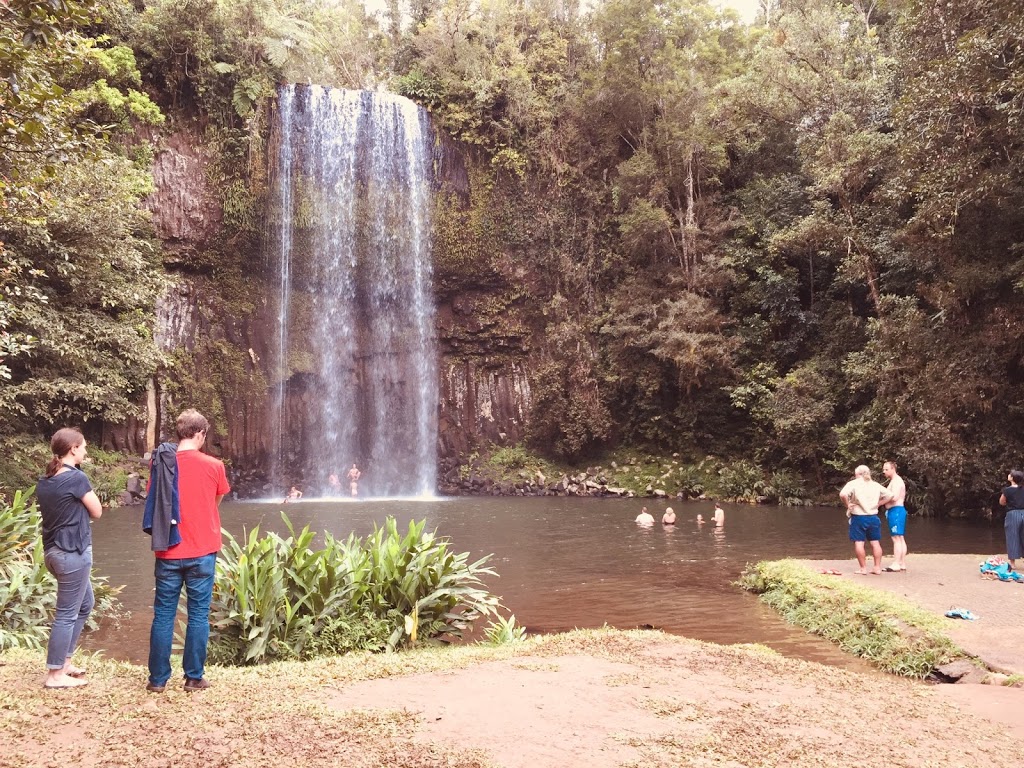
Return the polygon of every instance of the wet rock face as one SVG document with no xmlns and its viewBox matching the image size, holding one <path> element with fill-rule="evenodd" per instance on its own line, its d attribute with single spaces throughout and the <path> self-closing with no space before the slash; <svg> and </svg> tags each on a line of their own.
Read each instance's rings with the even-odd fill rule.
<svg viewBox="0 0 1024 768">
<path fill-rule="evenodd" d="M 514 359 L 502 361 L 497 360 L 442 358 L 441 374 L 439 425 L 439 454 L 443 458 L 465 455 L 475 447 L 488 445 L 511 446 L 523 441 L 530 404 L 530 387 L 526 370 L 522 362 Z"/>
<path fill-rule="evenodd" d="M 208 177 L 212 157 L 198 135 L 186 130 L 163 137 L 149 136 L 160 148 L 153 161 L 155 189 L 146 202 L 163 245 L 165 265 L 176 278 L 157 305 L 157 342 L 175 362 L 156 379 L 158 423 L 165 438 L 178 410 L 188 406 L 206 408 L 214 422 L 210 450 L 230 460 L 236 473 L 249 473 L 254 490 L 263 485 L 272 443 L 270 410 L 277 381 L 273 363 L 277 341 L 275 288 L 270 271 L 243 269 L 243 283 L 228 285 L 209 268 L 212 259 L 236 258 L 223 250 L 224 221 L 221 190 L 212 187 Z M 460 461 L 472 452 L 493 445 L 510 446 L 524 441 L 531 402 L 530 393 L 532 329 L 519 291 L 523 276 L 489 271 L 487 280 L 472 265 L 470 282 L 446 292 L 435 268 L 438 405 L 437 457 Z M 435 135 L 431 160 L 434 192 L 456 206 L 470 206 L 471 184 L 461 147 L 444 135 Z M 105 444 L 141 454 L 146 450 L 145 418 L 125 425 L 106 425 Z M 308 411 L 308 400 L 318 395 L 303 359 L 295 359 L 290 371 L 293 396 L 285 406 L 298 413 Z M 495 257 L 495 263 L 511 265 L 515 260 Z M 298 417 L 292 421 L 300 431 L 306 426 Z M 394 385 L 412 386 L 410 376 Z M 435 261 L 440 255 L 440 244 L 434 243 Z"/>
<path fill-rule="evenodd" d="M 154 227 L 166 250 L 169 255 L 179 251 L 198 251 L 217 231 L 224 216 L 220 197 L 210 191 L 207 174 L 209 160 L 199 140 L 190 134 L 179 132 L 166 137 L 154 159 L 153 168 L 155 190 L 145 203 L 152 213 Z"/>
</svg>

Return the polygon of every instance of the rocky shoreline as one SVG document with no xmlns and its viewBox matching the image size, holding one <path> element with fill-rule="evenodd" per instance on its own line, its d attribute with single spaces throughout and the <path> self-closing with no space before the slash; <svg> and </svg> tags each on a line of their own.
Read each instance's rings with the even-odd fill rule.
<svg viewBox="0 0 1024 768">
<path fill-rule="evenodd" d="M 591 467 L 575 472 L 563 472 L 549 477 L 542 470 L 522 469 L 499 473 L 479 463 L 461 464 L 443 462 L 439 472 L 437 490 L 438 496 L 481 496 L 534 497 L 550 496 L 561 497 L 685 499 L 683 492 L 672 493 L 667 489 L 650 484 L 638 491 L 616 482 L 613 474 L 620 470 L 617 465 L 608 470 L 601 466 Z M 238 499 L 263 498 L 281 490 L 269 483 L 264 473 L 255 470 L 249 471 L 229 471 L 229 478 Z"/>
</svg>

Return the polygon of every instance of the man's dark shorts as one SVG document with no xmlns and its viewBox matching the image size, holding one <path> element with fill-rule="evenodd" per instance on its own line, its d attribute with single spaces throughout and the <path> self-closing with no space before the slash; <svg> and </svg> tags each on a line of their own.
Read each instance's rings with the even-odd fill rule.
<svg viewBox="0 0 1024 768">
<path fill-rule="evenodd" d="M 849 520 L 849 539 L 855 542 L 876 541 L 880 541 L 881 537 L 881 527 L 880 518 L 876 515 L 853 515 Z"/>
</svg>

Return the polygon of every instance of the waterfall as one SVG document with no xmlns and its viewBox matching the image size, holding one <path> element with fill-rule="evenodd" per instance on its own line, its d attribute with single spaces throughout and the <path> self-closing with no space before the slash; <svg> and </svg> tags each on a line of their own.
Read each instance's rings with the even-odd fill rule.
<svg viewBox="0 0 1024 768">
<path fill-rule="evenodd" d="M 362 472 L 359 496 L 433 495 L 436 475 L 437 385 L 429 239 L 432 141 L 427 114 L 410 100 L 390 94 L 329 89 L 316 86 L 283 86 L 279 95 L 277 123 L 274 127 L 275 161 L 271 178 L 273 192 L 268 241 L 278 260 L 277 362 L 271 419 L 271 473 L 278 488 L 301 481 L 305 495 L 333 495 L 327 477 L 337 474 L 349 495 L 345 475 L 354 462 Z"/>
</svg>

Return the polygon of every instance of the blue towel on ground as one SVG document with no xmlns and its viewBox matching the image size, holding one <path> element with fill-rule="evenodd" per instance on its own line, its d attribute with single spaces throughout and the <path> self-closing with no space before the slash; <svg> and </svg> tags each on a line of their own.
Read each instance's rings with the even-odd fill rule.
<svg viewBox="0 0 1024 768">
<path fill-rule="evenodd" d="M 1008 562 L 993 563 L 987 561 L 980 564 L 980 572 L 983 574 L 990 573 L 1000 580 L 1005 582 L 1014 581 L 1020 583 L 1024 583 L 1024 575 L 1020 572 L 1011 570 Z"/>
</svg>

